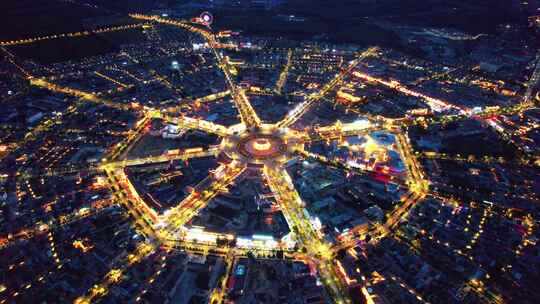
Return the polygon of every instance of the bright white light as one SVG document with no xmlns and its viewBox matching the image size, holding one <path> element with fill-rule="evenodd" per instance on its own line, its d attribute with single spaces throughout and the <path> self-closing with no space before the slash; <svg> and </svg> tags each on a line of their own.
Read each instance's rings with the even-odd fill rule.
<svg viewBox="0 0 540 304">
<path fill-rule="evenodd" d="M 285 246 L 285 247 L 290 248 L 294 248 L 295 244 L 296 246 L 296 241 L 295 241 L 293 236 L 293 232 L 290 232 L 282 238 L 281 241 Z"/>
<path fill-rule="evenodd" d="M 322 228 L 322 224 L 319 218 L 317 217 L 311 219 L 311 223 L 316 230 L 320 230 Z"/>
<path fill-rule="evenodd" d="M 217 239 L 217 235 L 213 233 L 208 232 L 204 232 L 202 228 L 201 228 L 195 227 L 197 228 L 191 228 L 187 230 L 185 239 L 189 241 L 194 241 L 206 243 L 216 243 Z"/>
<path fill-rule="evenodd" d="M 254 238 L 252 239 L 267 240 L 273 240 L 275 239 L 271 236 L 263 235 L 254 234 L 256 235 L 251 236 Z"/>
<path fill-rule="evenodd" d="M 236 243 L 238 247 L 243 247 L 252 248 L 253 246 L 253 241 L 251 239 L 243 238 L 239 237 L 238 239 L 237 237 L 237 241 Z"/>
</svg>

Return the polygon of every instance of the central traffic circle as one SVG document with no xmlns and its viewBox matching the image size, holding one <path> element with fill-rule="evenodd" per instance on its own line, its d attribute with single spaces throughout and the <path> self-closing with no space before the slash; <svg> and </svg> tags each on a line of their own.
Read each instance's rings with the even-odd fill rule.
<svg viewBox="0 0 540 304">
<path fill-rule="evenodd" d="M 222 143 L 223 152 L 230 158 L 234 160 L 249 164 L 266 165 L 276 165 L 285 162 L 291 158 L 296 150 L 303 149 L 303 143 L 297 132 L 287 129 L 282 129 L 270 124 L 264 124 L 257 128 L 247 129 L 240 125 L 231 127 L 233 131 L 232 135 L 225 137 Z"/>
<path fill-rule="evenodd" d="M 286 150 L 286 146 L 280 138 L 269 135 L 253 134 L 248 136 L 241 139 L 239 143 L 238 149 L 240 153 L 247 157 L 259 159 L 266 159 L 274 157 L 284 153 Z"/>
<path fill-rule="evenodd" d="M 263 151 L 267 151 L 271 149 L 273 147 L 269 139 L 263 138 L 259 139 L 259 138 L 252 141 L 251 140 L 249 147 L 253 148 L 255 150 L 260 152 Z"/>
</svg>

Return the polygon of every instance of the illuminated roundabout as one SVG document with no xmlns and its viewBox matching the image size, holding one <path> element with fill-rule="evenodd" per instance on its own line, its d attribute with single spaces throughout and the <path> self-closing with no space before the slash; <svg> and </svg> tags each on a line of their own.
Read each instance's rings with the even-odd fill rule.
<svg viewBox="0 0 540 304">
<path fill-rule="evenodd" d="M 283 164 L 292 158 L 294 153 L 304 149 L 304 142 L 301 136 L 298 132 L 285 128 L 278 128 L 274 125 L 268 124 L 263 124 L 259 127 L 247 129 L 241 125 L 231 127 L 234 131 L 231 135 L 224 138 L 221 144 L 222 151 L 231 159 L 249 166 L 250 167 L 261 167 L 264 165 L 274 167 Z"/>
</svg>

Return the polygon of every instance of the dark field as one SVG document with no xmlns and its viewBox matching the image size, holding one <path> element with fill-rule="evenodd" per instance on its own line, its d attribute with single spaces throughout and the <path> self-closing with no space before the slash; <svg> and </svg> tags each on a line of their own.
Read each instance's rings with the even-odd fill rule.
<svg viewBox="0 0 540 304">
<path fill-rule="evenodd" d="M 396 24 L 454 28 L 471 33 L 494 33 L 500 24 L 511 23 L 526 24 L 526 15 L 539 6 L 538 0 L 530 0 L 526 6 L 519 1 L 503 0 L 477 0 L 473 1 L 451 0 L 346 0 L 337 1 L 316 0 L 290 0 L 276 11 L 232 10 L 213 11 L 215 18 L 214 28 L 219 29 L 225 28 L 244 31 L 248 35 L 280 37 L 297 40 L 317 38 L 336 43 L 349 43 L 365 46 L 377 45 L 384 47 L 399 48 L 399 40 L 394 33 L 376 25 L 376 21 L 388 21 Z M 126 16 L 130 12 L 143 12 L 151 8 L 181 5 L 188 1 L 142 0 L 129 0 L 108 1 L 102 0 L 72 1 L 23 0 L 17 1 L 9 0 L 0 2 L 0 9 L 8 13 L 0 22 L 0 40 L 5 40 L 76 31 L 100 27 L 106 24 L 123 24 L 135 22 Z M 101 54 L 116 50 L 120 44 L 136 42 L 144 38 L 139 30 L 132 30 L 74 39 L 62 39 L 39 43 L 29 46 L 21 46 L 9 48 L 19 55 L 32 58 L 45 63 Z M 304 22 L 288 22 L 275 16 L 279 15 L 294 15 L 306 18 Z M 195 14 L 178 8 L 179 13 L 190 15 Z"/>
<path fill-rule="evenodd" d="M 73 38 L 65 38 L 43 41 L 30 44 L 11 46 L 7 48 L 18 55 L 26 58 L 30 58 L 41 63 L 47 63 L 60 62 L 70 60 L 76 60 L 81 58 L 99 55 L 117 51 L 120 45 L 124 44 L 135 43 L 142 41 L 146 38 L 139 27 L 138 29 L 133 29 Z"/>
</svg>

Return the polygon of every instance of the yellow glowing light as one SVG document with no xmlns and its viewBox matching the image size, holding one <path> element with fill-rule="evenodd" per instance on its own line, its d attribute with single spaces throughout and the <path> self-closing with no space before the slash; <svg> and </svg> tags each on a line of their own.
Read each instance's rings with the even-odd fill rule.
<svg viewBox="0 0 540 304">
<path fill-rule="evenodd" d="M 260 139 L 258 139 L 254 141 L 253 146 L 254 149 L 259 151 L 263 151 L 267 150 L 271 148 L 271 143 L 268 139 L 264 138 Z"/>
</svg>

